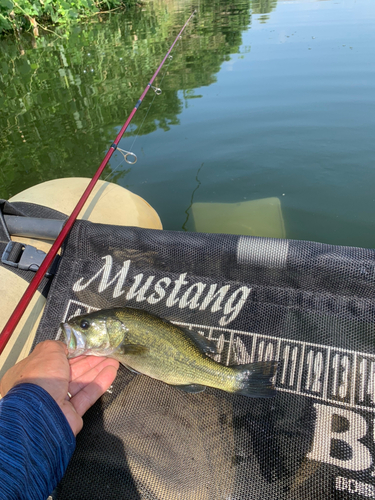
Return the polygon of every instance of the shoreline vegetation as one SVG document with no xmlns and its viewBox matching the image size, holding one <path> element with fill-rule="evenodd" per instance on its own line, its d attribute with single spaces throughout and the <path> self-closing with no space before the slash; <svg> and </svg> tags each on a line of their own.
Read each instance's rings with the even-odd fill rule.
<svg viewBox="0 0 375 500">
<path fill-rule="evenodd" d="M 54 1 L 50 0 L 0 0 L 0 36 L 9 33 L 14 33 L 17 37 L 22 32 L 27 31 L 32 32 L 36 38 L 45 31 L 50 31 L 51 26 L 61 25 L 65 25 L 77 20 L 93 16 L 107 13 L 133 6 L 141 3 L 141 0 L 111 0 L 107 1 L 89 0 L 71 0 L 67 1 L 63 0 Z"/>
</svg>

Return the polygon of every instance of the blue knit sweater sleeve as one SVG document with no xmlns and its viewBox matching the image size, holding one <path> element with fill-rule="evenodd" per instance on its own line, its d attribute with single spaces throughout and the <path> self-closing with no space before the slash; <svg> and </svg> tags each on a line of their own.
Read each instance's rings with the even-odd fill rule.
<svg viewBox="0 0 375 500">
<path fill-rule="evenodd" d="M 0 402 L 0 500 L 7 500 L 45 500 L 61 480 L 75 448 L 75 437 L 63 413 L 52 397 L 42 388 L 33 384 L 20 384 L 11 389 Z"/>
</svg>

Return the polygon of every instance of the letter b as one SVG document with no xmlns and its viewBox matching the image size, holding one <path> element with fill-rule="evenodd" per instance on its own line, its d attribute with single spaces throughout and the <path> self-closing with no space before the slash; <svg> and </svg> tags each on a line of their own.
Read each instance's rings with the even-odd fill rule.
<svg viewBox="0 0 375 500">
<path fill-rule="evenodd" d="M 372 464 L 372 458 L 369 449 L 359 441 L 367 432 L 367 424 L 365 419 L 360 415 L 351 411 L 319 404 L 314 404 L 317 414 L 312 450 L 307 454 L 307 458 L 341 467 L 353 471 L 358 471 L 368 469 Z M 348 459 L 342 459 L 331 456 L 331 448 L 332 440 L 341 440 L 351 448 L 351 457 Z M 333 431 L 333 415 L 337 415 L 346 419 L 348 423 L 348 429 L 341 432 Z"/>
</svg>

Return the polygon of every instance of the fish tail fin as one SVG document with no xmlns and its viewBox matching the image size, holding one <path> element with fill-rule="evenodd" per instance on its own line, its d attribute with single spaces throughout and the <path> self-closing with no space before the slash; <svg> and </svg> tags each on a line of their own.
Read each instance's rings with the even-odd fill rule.
<svg viewBox="0 0 375 500">
<path fill-rule="evenodd" d="M 236 373 L 236 386 L 234 392 L 249 397 L 269 398 L 276 395 L 276 391 L 273 379 L 276 373 L 278 363 L 275 361 L 269 361 L 265 362 L 256 362 L 248 364 L 238 365 L 232 367 Z"/>
</svg>

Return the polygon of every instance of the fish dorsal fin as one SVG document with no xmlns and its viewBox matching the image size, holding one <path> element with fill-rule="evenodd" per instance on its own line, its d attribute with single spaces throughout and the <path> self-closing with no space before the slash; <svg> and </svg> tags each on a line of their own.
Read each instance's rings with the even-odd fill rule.
<svg viewBox="0 0 375 500">
<path fill-rule="evenodd" d="M 218 351 L 216 343 L 214 340 L 207 339 L 207 338 L 195 331 L 180 327 L 184 332 L 197 346 L 200 350 L 206 354 L 212 354 L 210 355 L 218 354 Z"/>
<path fill-rule="evenodd" d="M 219 353 L 217 346 L 215 341 L 208 339 L 199 333 L 195 331 L 179 325 L 172 322 L 164 318 L 159 317 L 150 313 L 147 313 L 167 324 L 177 327 L 185 333 L 187 337 L 191 339 L 195 344 L 203 353 L 208 354 L 214 355 Z"/>
<path fill-rule="evenodd" d="M 190 393 L 198 393 L 203 392 L 206 388 L 207 387 L 202 385 L 196 384 L 191 384 L 187 385 L 175 385 L 173 386 L 185 392 Z"/>
</svg>

